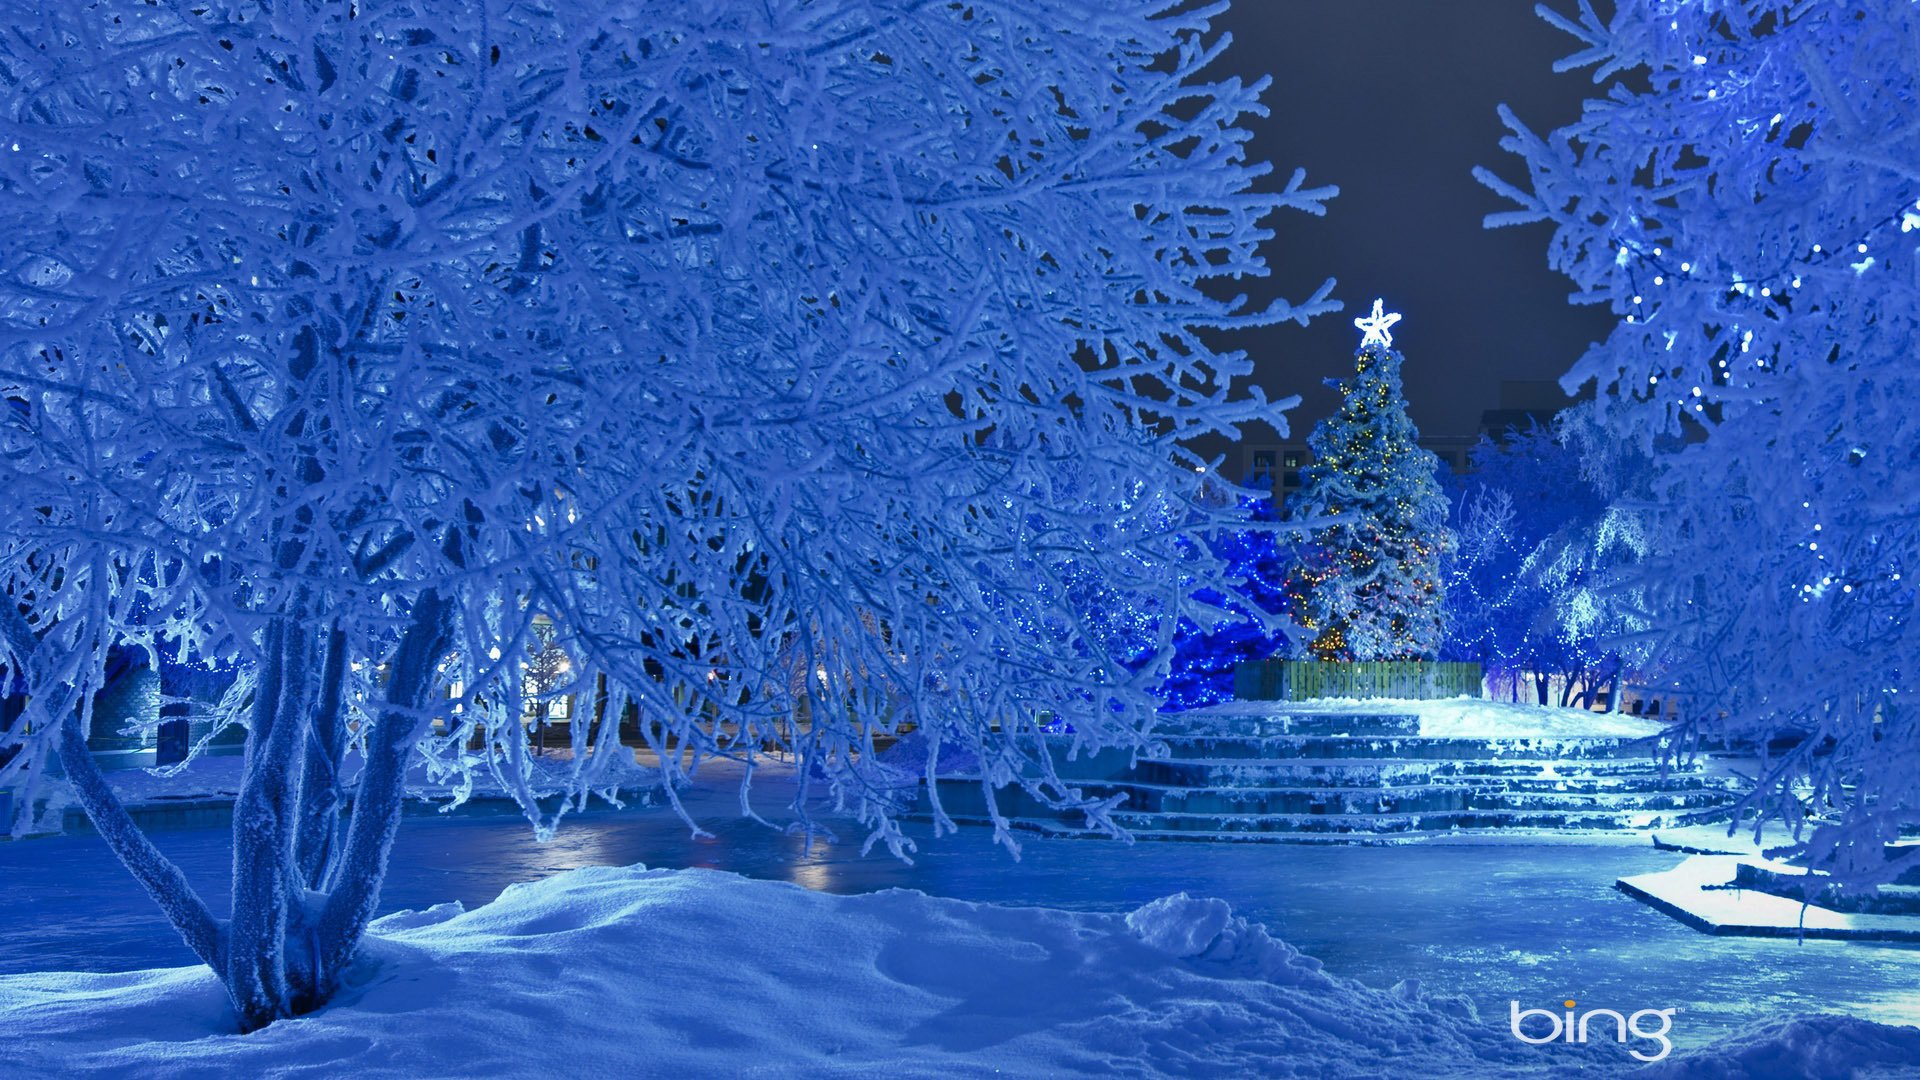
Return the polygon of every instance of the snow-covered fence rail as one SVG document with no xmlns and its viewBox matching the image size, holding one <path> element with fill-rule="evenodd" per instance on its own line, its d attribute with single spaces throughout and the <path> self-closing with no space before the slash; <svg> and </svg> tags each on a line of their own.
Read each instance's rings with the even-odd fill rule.
<svg viewBox="0 0 1920 1080">
<path fill-rule="evenodd" d="M 1235 671 L 1235 697 L 1240 700 L 1306 700 L 1318 698 L 1395 698 L 1428 699 L 1482 695 L 1483 668 L 1479 663 L 1414 661 L 1344 662 L 1269 660 L 1239 665 Z"/>
</svg>

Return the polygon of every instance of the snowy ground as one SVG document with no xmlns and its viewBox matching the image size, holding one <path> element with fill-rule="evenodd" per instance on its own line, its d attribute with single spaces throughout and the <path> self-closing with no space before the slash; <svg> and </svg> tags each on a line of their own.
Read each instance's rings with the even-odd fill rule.
<svg viewBox="0 0 1920 1080">
<path fill-rule="evenodd" d="M 507 890 L 496 902 L 463 915 L 456 905 L 384 919 L 344 994 L 324 1011 L 235 1037 L 223 994 L 204 968 L 176 968 L 111 975 L 48 973 L 0 977 L 0 1074 L 76 1077 L 446 1077 L 579 1075 L 900 1077 L 1013 1076 L 1521 1077 L 1618 1075 L 1638 1065 L 1625 1051 L 1662 1057 L 1660 1039 L 1527 1046 L 1465 1000 L 1403 984 L 1383 991 L 1335 975 L 1214 899 L 1168 898 L 1119 915 L 967 903 L 899 889 L 848 898 L 724 873 L 630 868 L 586 868 Z M 1656 1077 L 1895 1077 L 1920 1060 L 1920 1031 L 1831 1016 L 1746 1035 L 1736 1045 L 1676 1053 L 1641 1074 Z"/>
<path fill-rule="evenodd" d="M 1585 710 L 1461 697 L 1438 700 L 1384 699 L 1320 699 L 1303 702 L 1248 701 L 1227 703 L 1180 715 L 1183 720 L 1197 720 L 1211 715 L 1228 716 L 1263 715 L 1281 712 L 1298 715 L 1341 712 L 1364 712 L 1418 715 L 1422 737 L 1496 738 L 1648 737 L 1659 733 L 1665 727 L 1660 722 L 1621 713 L 1604 714 Z"/>
<path fill-rule="evenodd" d="M 1671 1036 L 1681 1050 L 1697 1049 L 1752 1024 L 1828 1010 L 1891 1023 L 1920 1023 L 1920 950 L 1908 946 L 1711 937 L 1697 932 L 1613 889 L 1615 878 L 1670 870 L 1685 857 L 1656 850 L 1646 841 L 1597 846 L 1502 836 L 1496 842 L 1392 848 L 1120 843 L 1029 839 L 1014 863 L 978 829 L 924 844 L 912 867 L 882 855 L 859 857 L 856 830 L 842 829 L 845 842 L 804 852 L 799 839 L 737 817 L 736 769 L 706 769 L 687 800 L 713 836 L 697 839 L 667 810 L 593 811 L 568 819 L 555 841 L 539 845 L 514 813 L 414 817 L 403 825 L 385 898 L 388 911 L 458 899 L 475 908 L 511 885 L 583 867 L 631 864 L 716 868 L 850 896 L 903 886 L 944 897 L 1121 915 L 1170 892 L 1215 896 L 1344 977 L 1384 991 L 1404 977 L 1471 1000 L 1490 1030 L 1503 1031 L 1509 1000 L 1548 1003 L 1571 996 L 1600 1006 L 1682 1007 Z M 81 834 L 0 845 L 0 875 L 9 909 L 34 916 L 0 921 L 0 976 L 49 969 L 107 972 L 183 965 L 192 959 L 94 835 Z M 225 907 L 228 841 L 224 828 L 161 830 L 154 837 L 220 911 Z M 774 768 L 755 782 L 755 808 L 773 819 L 793 791 L 791 773 Z M 724 965 L 746 962 L 727 952 Z"/>
</svg>

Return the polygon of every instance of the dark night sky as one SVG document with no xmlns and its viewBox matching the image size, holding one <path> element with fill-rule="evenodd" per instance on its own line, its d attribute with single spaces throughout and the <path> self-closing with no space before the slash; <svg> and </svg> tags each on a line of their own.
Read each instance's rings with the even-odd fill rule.
<svg viewBox="0 0 1920 1080">
<path fill-rule="evenodd" d="M 1593 91 L 1589 70 L 1555 75 L 1551 63 L 1573 50 L 1574 40 L 1535 17 L 1531 0 L 1238 0 L 1220 23 L 1235 36 L 1220 70 L 1250 77 L 1271 74 L 1270 118 L 1254 123 L 1253 153 L 1274 164 L 1276 186 L 1302 165 L 1310 185 L 1337 184 L 1341 190 L 1323 219 L 1287 211 L 1271 219 L 1278 235 L 1266 248 L 1272 279 L 1243 285 L 1250 294 L 1304 299 L 1329 275 L 1347 309 L 1302 328 L 1294 323 L 1236 335 L 1255 361 L 1257 379 L 1273 398 L 1299 393 L 1305 401 L 1288 415 L 1294 438 L 1302 438 L 1336 403 L 1322 379 L 1347 374 L 1360 336 L 1350 322 L 1379 296 L 1405 317 L 1395 328 L 1411 415 L 1425 435 L 1472 434 L 1482 409 L 1496 406 L 1501 379 L 1558 379 L 1611 321 L 1603 308 L 1568 306 L 1569 282 L 1544 263 L 1548 225 L 1485 231 L 1482 216 L 1507 206 L 1471 177 L 1472 166 L 1483 163 L 1513 181 L 1524 178 L 1517 162 L 1496 146 L 1504 130 L 1494 110 L 1503 101 L 1538 132 L 1576 119 L 1581 99 Z"/>
</svg>

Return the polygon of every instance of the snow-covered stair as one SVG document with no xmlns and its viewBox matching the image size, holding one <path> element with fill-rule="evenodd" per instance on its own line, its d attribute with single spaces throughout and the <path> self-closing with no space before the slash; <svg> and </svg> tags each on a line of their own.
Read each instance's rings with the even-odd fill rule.
<svg viewBox="0 0 1920 1080">
<path fill-rule="evenodd" d="M 1306 840 L 1388 840 L 1507 830 L 1612 831 L 1661 827 L 1715 817 L 1736 801 L 1726 783 L 1699 763 L 1661 762 L 1654 742 L 1620 735 L 1422 736 L 1419 715 L 1383 710 L 1290 712 L 1278 702 L 1267 715 L 1203 718 L 1171 726 L 1159 738 L 1167 756 L 1134 761 L 1114 751 L 1057 763 L 1064 779 L 1090 797 L 1125 796 L 1112 818 L 1139 839 Z M 1054 833 L 1083 831 L 1084 822 L 1048 809 L 1015 788 L 998 793 L 999 809 L 1021 824 Z M 987 811 L 976 780 L 957 776 L 940 781 L 941 806 L 956 820 L 984 820 Z"/>
</svg>

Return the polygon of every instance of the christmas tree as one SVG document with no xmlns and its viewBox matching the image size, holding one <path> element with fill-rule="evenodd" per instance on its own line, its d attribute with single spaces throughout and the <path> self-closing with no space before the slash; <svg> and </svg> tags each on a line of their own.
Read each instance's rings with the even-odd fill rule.
<svg viewBox="0 0 1920 1080">
<path fill-rule="evenodd" d="M 1440 559 L 1452 541 L 1446 527 L 1447 505 L 1436 481 L 1437 458 L 1417 445 L 1418 432 L 1406 412 L 1400 377 L 1401 354 L 1391 348 L 1390 328 L 1401 316 L 1384 313 L 1377 299 L 1369 316 L 1354 320 L 1363 333 L 1353 378 L 1329 382 L 1344 395 L 1339 412 L 1318 424 L 1308 441 L 1314 459 L 1303 471 L 1303 485 L 1287 505 L 1295 520 L 1336 518 L 1299 541 L 1287 588 L 1295 621 L 1314 635 L 1307 649 L 1318 659 L 1348 661 L 1434 659 L 1441 644 L 1444 622 Z"/>
</svg>

